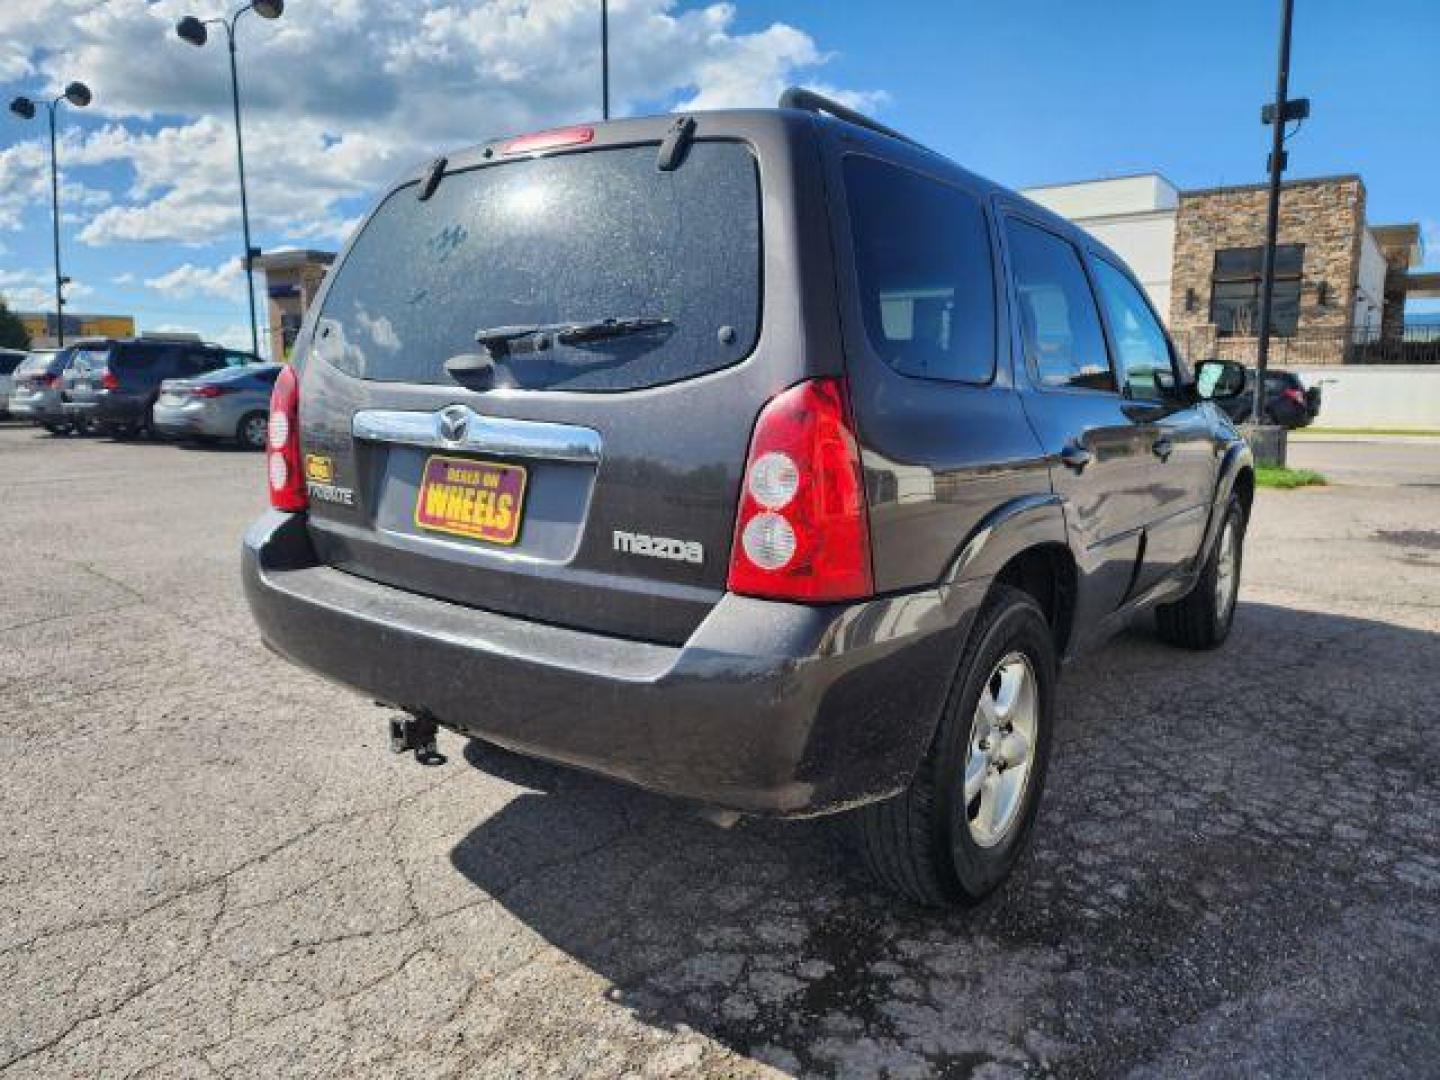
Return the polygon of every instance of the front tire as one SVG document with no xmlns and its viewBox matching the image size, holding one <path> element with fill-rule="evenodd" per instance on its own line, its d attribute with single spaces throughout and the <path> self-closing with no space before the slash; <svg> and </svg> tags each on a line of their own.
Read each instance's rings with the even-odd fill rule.
<svg viewBox="0 0 1440 1080">
<path fill-rule="evenodd" d="M 1227 639 L 1233 625 L 1242 563 L 1246 521 L 1244 510 L 1238 498 L 1232 494 L 1213 550 L 1191 592 L 1179 601 L 1157 607 L 1156 617 L 1159 636 L 1169 644 L 1195 650 L 1215 649 Z"/>
<path fill-rule="evenodd" d="M 851 814 L 850 824 L 860 857 L 880 883 L 921 903 L 936 906 L 976 904 L 997 887 L 1017 862 L 1035 819 L 1048 764 L 1057 673 L 1056 649 L 1050 627 L 1034 597 L 1006 584 L 995 585 L 971 632 L 929 754 L 904 792 L 888 800 L 863 807 Z"/>
</svg>

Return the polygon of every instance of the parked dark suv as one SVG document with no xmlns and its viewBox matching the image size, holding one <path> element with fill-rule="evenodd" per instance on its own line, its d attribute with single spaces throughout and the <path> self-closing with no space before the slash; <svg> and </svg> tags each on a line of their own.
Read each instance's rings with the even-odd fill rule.
<svg viewBox="0 0 1440 1080">
<path fill-rule="evenodd" d="M 226 367 L 258 363 L 256 356 L 196 340 L 153 337 L 89 340 L 77 343 L 72 350 L 72 360 L 62 379 L 63 408 L 69 421 L 80 429 L 92 426 L 120 437 L 132 437 L 153 429 L 153 408 L 164 380 L 191 378 Z"/>
<path fill-rule="evenodd" d="M 1293 429 L 1307 427 L 1320 413 L 1322 391 L 1318 385 L 1307 388 L 1298 375 L 1288 371 L 1267 368 L 1265 379 L 1265 413 L 1270 423 Z M 1241 423 L 1248 421 L 1253 414 L 1256 369 L 1245 368 L 1245 388 L 1239 393 L 1218 402 L 1232 420 Z"/>
<path fill-rule="evenodd" d="M 268 466 L 272 506 L 244 539 L 245 589 L 266 644 L 285 656 L 397 708 L 396 746 L 431 752 L 434 724 L 731 813 L 800 816 L 848 812 L 860 850 L 881 880 L 925 902 L 974 901 L 996 886 L 1013 862 L 1035 815 L 1052 739 L 1057 662 L 1095 644 L 1142 609 L 1157 608 L 1161 635 L 1188 648 L 1216 647 L 1230 631 L 1253 482 L 1250 452 L 1209 396 L 1239 387 L 1239 368 L 1211 363 L 1192 381 L 1132 275 L 1113 254 L 1065 221 L 857 114 L 802 90 L 788 92 L 780 109 L 623 120 L 494 142 L 435 162 L 391 191 L 348 245 L 305 324 L 272 400 Z"/>
</svg>

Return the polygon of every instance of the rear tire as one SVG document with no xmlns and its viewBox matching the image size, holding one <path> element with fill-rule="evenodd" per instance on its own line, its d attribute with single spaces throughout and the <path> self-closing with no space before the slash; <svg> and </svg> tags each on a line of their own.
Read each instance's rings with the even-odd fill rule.
<svg viewBox="0 0 1440 1080">
<path fill-rule="evenodd" d="M 236 441 L 242 448 L 253 451 L 265 450 L 268 428 L 268 415 L 263 412 L 257 411 L 245 415 L 238 423 L 236 433 Z"/>
<path fill-rule="evenodd" d="M 1020 856 L 1033 824 L 1043 787 L 1050 746 L 1057 664 L 1052 630 L 1037 602 L 1026 592 L 998 583 L 975 620 L 930 751 L 905 791 L 890 799 L 863 807 L 847 816 L 852 837 L 862 861 L 880 883 L 918 902 L 932 906 L 974 905 L 1002 883 Z"/>
<path fill-rule="evenodd" d="M 1214 547 L 1194 587 L 1182 600 L 1156 608 L 1158 636 L 1169 644 L 1194 650 L 1215 649 L 1227 639 L 1232 628 L 1237 601 L 1246 524 L 1244 510 L 1237 496 L 1232 495 Z"/>
</svg>

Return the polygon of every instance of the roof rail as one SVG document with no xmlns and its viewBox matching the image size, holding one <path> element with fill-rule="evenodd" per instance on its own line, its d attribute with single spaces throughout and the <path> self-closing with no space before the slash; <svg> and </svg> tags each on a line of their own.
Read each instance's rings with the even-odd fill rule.
<svg viewBox="0 0 1440 1080">
<path fill-rule="evenodd" d="M 830 115 L 836 118 L 916 146 L 921 145 L 910 137 L 832 99 L 803 87 L 793 86 L 783 92 L 778 103 L 778 108 L 789 108 Z"/>
</svg>

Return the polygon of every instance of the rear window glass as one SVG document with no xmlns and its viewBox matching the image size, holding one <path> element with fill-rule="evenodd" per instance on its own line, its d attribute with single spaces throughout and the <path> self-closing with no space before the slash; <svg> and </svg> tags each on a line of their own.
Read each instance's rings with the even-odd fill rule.
<svg viewBox="0 0 1440 1080">
<path fill-rule="evenodd" d="M 111 361 L 113 350 L 108 346 L 101 347 L 78 347 L 72 352 L 71 368 L 77 375 L 106 369 Z"/>
<path fill-rule="evenodd" d="M 995 313 L 989 236 L 980 203 L 963 191 L 873 159 L 852 155 L 845 160 L 844 170 L 862 312 L 870 347 L 888 364 L 902 374 L 949 381 L 988 382 L 994 373 Z"/>
<path fill-rule="evenodd" d="M 665 318 L 671 325 L 636 334 L 496 357 L 496 384 L 531 389 L 617 391 L 666 383 L 734 364 L 752 350 L 760 320 L 760 224 L 757 170 L 752 154 L 740 143 L 698 142 L 675 171 L 658 170 L 654 145 L 521 160 L 447 175 L 429 200 L 419 202 L 413 184 L 392 193 L 366 226 L 335 275 L 317 325 L 315 348 L 328 364 L 370 380 L 447 384 L 444 362 L 451 356 L 483 352 L 474 337 L 483 328 L 564 324 L 610 318 Z"/>
<path fill-rule="evenodd" d="M 69 362 L 70 350 L 35 353 L 29 354 L 16 370 L 15 374 L 18 378 L 22 376 L 51 375 L 62 372 Z"/>
</svg>

